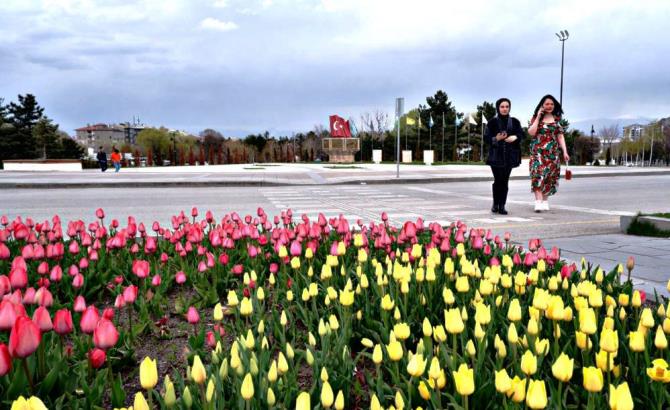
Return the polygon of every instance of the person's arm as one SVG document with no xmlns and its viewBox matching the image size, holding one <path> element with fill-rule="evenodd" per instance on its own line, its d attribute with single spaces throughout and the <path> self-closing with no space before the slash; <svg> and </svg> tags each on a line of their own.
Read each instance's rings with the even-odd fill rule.
<svg viewBox="0 0 670 410">
<path fill-rule="evenodd" d="M 570 157 L 568 153 L 567 148 L 565 141 L 564 132 L 563 134 L 562 129 L 561 127 L 561 132 L 558 136 L 558 142 L 563 154 L 563 159 L 567 165 L 568 161 L 569 163 Z"/>
<path fill-rule="evenodd" d="M 540 120 L 544 115 L 544 113 L 541 109 L 534 118 L 531 120 L 531 124 L 528 130 L 529 135 L 533 137 L 537 135 Z"/>
<path fill-rule="evenodd" d="M 487 124 L 484 135 L 484 140 L 486 144 L 497 144 L 497 141 L 492 133 L 491 126 L 491 124 Z"/>
<path fill-rule="evenodd" d="M 514 143 L 519 145 L 520 146 L 522 142 L 526 137 L 525 133 L 519 121 L 518 120 L 514 120 L 514 130 L 512 135 L 516 136 Z"/>
</svg>

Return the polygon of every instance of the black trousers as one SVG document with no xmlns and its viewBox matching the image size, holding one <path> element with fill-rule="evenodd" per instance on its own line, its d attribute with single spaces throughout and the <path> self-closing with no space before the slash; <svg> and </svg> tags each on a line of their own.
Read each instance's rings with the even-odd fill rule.
<svg viewBox="0 0 670 410">
<path fill-rule="evenodd" d="M 105 172 L 108 166 L 107 165 L 107 161 L 98 160 L 102 172 Z"/>
<path fill-rule="evenodd" d="M 492 186 L 493 197 L 494 205 L 504 207 L 506 203 L 507 196 L 508 190 L 508 185 L 509 179 L 512 169 L 508 167 L 495 167 L 491 166 L 491 169 L 494 176 L 494 182 Z"/>
</svg>

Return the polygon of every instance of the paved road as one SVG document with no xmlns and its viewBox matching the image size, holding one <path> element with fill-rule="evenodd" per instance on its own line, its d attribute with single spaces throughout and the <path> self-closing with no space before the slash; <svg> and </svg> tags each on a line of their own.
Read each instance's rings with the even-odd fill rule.
<svg viewBox="0 0 670 410">
<path fill-rule="evenodd" d="M 670 206 L 670 175 L 662 176 L 591 178 L 561 182 L 558 195 L 551 199 L 552 211 L 536 215 L 532 210 L 532 200 L 527 181 L 511 181 L 508 203 L 509 216 L 492 215 L 489 211 L 490 203 L 490 182 L 422 184 L 285 187 L 247 187 L 68 189 L 35 190 L 29 189 L 3 189 L 0 193 L 0 214 L 29 216 L 41 220 L 57 213 L 64 219 L 82 218 L 91 219 L 95 208 L 104 207 L 110 217 L 124 219 L 130 214 L 147 223 L 156 220 L 167 223 L 172 215 L 183 209 L 190 212 L 191 207 L 196 206 L 203 211 L 210 209 L 218 216 L 233 210 L 243 214 L 255 214 L 256 207 L 263 206 L 270 215 L 290 207 L 298 215 L 305 213 L 314 218 L 321 211 L 327 216 L 345 215 L 353 219 L 378 220 L 381 212 L 386 211 L 394 224 L 421 216 L 426 220 L 446 223 L 459 219 L 473 225 L 495 229 L 500 232 L 509 230 L 519 239 L 534 237 L 555 238 L 589 234 L 618 232 L 618 216 L 638 212 L 667 211 Z"/>
<path fill-rule="evenodd" d="M 314 219 L 320 211 L 330 218 L 343 213 L 353 223 L 358 217 L 366 221 L 379 220 L 382 211 L 386 211 L 394 225 L 421 216 L 427 221 L 438 221 L 444 224 L 460 219 L 472 226 L 491 228 L 498 235 L 510 231 L 515 241 L 526 242 L 529 238 L 541 237 L 549 247 L 555 244 L 563 249 L 565 257 L 578 261 L 582 255 L 610 269 L 633 253 L 642 265 L 637 272 L 642 288 L 663 291 L 670 274 L 670 239 L 648 240 L 619 235 L 619 216 L 639 212 L 668 212 L 670 207 L 670 175 L 585 178 L 561 182 L 558 195 L 550 201 L 552 208 L 550 212 L 537 214 L 532 211 L 533 200 L 529 191 L 529 181 L 511 181 L 508 203 L 509 216 L 492 215 L 489 210 L 491 203 L 489 182 L 372 185 L 265 187 L 140 188 L 6 189 L 0 190 L 0 215 L 31 217 L 39 221 L 58 213 L 65 220 L 78 219 L 93 220 L 96 207 L 104 207 L 109 218 L 124 220 L 129 214 L 148 224 L 156 220 L 168 224 L 171 216 L 183 210 L 189 214 L 194 205 L 202 211 L 211 210 L 218 218 L 230 211 L 255 215 L 258 206 L 263 206 L 271 216 L 290 207 L 298 216 L 304 213 Z"/>
</svg>

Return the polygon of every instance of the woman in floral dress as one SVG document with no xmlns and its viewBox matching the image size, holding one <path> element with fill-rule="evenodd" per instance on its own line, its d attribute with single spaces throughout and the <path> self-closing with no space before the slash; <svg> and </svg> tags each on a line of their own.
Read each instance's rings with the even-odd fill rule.
<svg viewBox="0 0 670 410">
<path fill-rule="evenodd" d="M 546 95 L 541 100 L 534 112 L 528 132 L 532 138 L 530 144 L 530 163 L 531 189 L 535 197 L 535 212 L 549 211 L 548 196 L 556 194 L 559 181 L 561 156 L 567 165 L 570 158 L 567 151 L 562 127 L 559 123 L 563 112 L 559 102 L 551 95 Z M 562 157 L 559 153 L 559 146 L 562 152 Z"/>
</svg>

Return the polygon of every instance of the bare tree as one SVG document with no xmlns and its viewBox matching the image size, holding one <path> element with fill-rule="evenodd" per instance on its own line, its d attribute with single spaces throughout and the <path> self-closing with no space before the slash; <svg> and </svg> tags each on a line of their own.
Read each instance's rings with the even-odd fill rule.
<svg viewBox="0 0 670 410">
<path fill-rule="evenodd" d="M 600 129 L 598 134 L 602 143 L 607 144 L 609 148 L 612 143 L 621 138 L 619 123 L 614 125 L 605 126 Z"/>
</svg>

